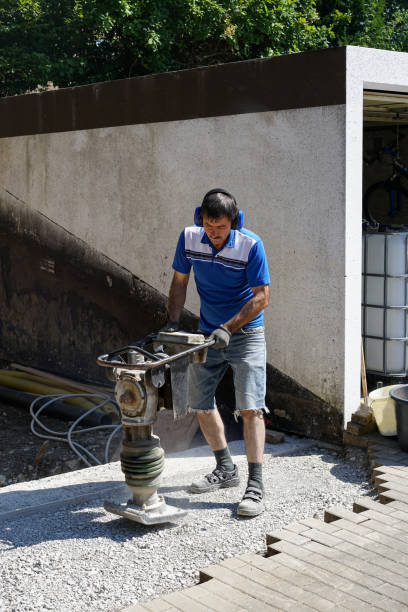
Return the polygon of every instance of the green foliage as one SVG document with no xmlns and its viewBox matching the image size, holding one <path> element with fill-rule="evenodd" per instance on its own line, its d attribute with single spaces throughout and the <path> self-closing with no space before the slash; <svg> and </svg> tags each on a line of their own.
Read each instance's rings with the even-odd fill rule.
<svg viewBox="0 0 408 612">
<path fill-rule="evenodd" d="M 346 44 L 350 44 L 408 51 L 408 8 L 396 0 L 0 0 L 0 95 L 11 95 L 46 87 L 48 82 L 61 87 L 180 69 L 223 62 L 228 62 Z"/>
<path fill-rule="evenodd" d="M 317 0 L 317 9 L 322 19 L 322 23 L 330 27 L 334 33 L 333 45 L 352 45 L 408 52 L 408 8 L 406 0 Z"/>
<path fill-rule="evenodd" d="M 52 0 L 0 0 L 0 94 L 9 95 L 35 89 L 39 84 L 45 86 L 50 81 L 59 86 L 67 86 L 185 68 L 208 64 L 281 54 L 329 46 L 331 35 L 330 27 L 320 24 L 313 0 Z"/>
</svg>

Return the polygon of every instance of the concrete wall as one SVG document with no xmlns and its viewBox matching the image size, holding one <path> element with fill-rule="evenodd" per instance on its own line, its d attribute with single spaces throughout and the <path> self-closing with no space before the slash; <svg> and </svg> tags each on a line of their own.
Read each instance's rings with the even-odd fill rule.
<svg viewBox="0 0 408 612">
<path fill-rule="evenodd" d="M 192 222 L 193 210 L 209 187 L 223 186 L 234 193 L 246 216 L 246 226 L 260 234 L 265 244 L 271 271 L 271 304 L 266 314 L 268 362 L 341 411 L 343 403 L 344 312 L 344 236 L 345 106 L 334 106 L 245 114 L 212 118 L 5 138 L 0 140 L 0 183 L 17 196 L 163 293 L 167 293 L 172 273 L 171 262 L 180 229 Z M 198 300 L 191 286 L 187 306 L 198 314 Z"/>
</svg>

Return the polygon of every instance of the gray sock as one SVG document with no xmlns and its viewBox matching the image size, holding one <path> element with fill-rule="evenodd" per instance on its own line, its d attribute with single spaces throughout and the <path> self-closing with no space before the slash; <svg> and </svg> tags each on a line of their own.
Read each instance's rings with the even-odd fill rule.
<svg viewBox="0 0 408 612">
<path fill-rule="evenodd" d="M 227 471 L 232 471 L 234 468 L 234 464 L 228 448 L 228 446 L 221 450 L 213 451 L 216 460 L 217 466 Z"/>
<path fill-rule="evenodd" d="M 264 489 L 263 485 L 262 474 L 262 463 L 250 463 L 249 461 L 248 466 L 248 480 L 255 482 L 262 490 Z"/>
</svg>

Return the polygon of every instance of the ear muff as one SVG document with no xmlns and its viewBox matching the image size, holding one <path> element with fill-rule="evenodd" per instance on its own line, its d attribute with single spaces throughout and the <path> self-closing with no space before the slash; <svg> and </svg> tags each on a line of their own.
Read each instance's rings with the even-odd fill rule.
<svg viewBox="0 0 408 612">
<path fill-rule="evenodd" d="M 216 193 L 222 193 L 228 196 L 232 199 L 236 206 L 237 205 L 235 198 L 231 193 L 224 189 L 220 188 L 215 188 L 206 193 L 203 199 L 203 201 L 209 196 Z M 231 228 L 239 230 L 242 229 L 244 224 L 244 215 L 243 210 L 239 209 L 237 218 L 236 222 L 231 224 Z M 195 210 L 194 217 L 194 223 L 198 226 L 202 226 L 201 206 L 197 206 Z"/>
</svg>

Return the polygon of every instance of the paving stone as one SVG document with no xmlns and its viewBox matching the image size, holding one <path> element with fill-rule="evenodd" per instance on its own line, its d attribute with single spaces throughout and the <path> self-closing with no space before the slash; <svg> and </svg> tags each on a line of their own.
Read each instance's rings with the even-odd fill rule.
<svg viewBox="0 0 408 612">
<path fill-rule="evenodd" d="M 408 577 L 408 566 L 400 564 L 398 557 L 394 550 L 390 555 L 388 550 L 384 547 L 378 546 L 375 542 L 370 543 L 370 548 L 364 549 L 352 543 L 352 542 L 345 541 L 337 547 L 340 551 L 348 552 L 354 556 L 364 560 L 365 559 L 374 563 L 379 566 L 394 572 L 397 574 Z"/>
<path fill-rule="evenodd" d="M 320 522 L 319 529 L 310 529 L 302 535 L 309 537 L 310 540 L 316 541 L 330 547 L 335 546 L 341 542 L 337 537 L 338 529 L 335 535 L 332 535 L 331 531 L 328 532 L 332 525 Z"/>
<path fill-rule="evenodd" d="M 363 517 L 367 521 L 372 519 L 383 524 L 390 525 L 390 526 L 397 525 L 403 525 L 404 522 L 408 522 L 408 514 L 407 512 L 405 520 L 400 517 L 397 517 L 398 511 L 394 512 L 392 515 L 390 514 L 385 515 L 380 512 L 377 512 L 377 510 L 368 510 L 364 512 L 357 515 Z M 408 530 L 408 525 L 403 528 Z M 404 515 L 404 512 L 399 514 Z"/>
<path fill-rule="evenodd" d="M 364 512 L 364 510 L 373 509 L 386 515 L 391 514 L 395 511 L 394 507 L 390 506 L 390 504 L 383 504 L 368 497 L 363 497 L 356 500 L 353 504 L 353 510 L 357 513 Z"/>
<path fill-rule="evenodd" d="M 225 597 L 218 595 L 210 590 L 205 588 L 205 584 L 200 584 L 188 589 L 190 597 L 196 601 L 205 603 L 208 609 L 223 612 L 242 612 L 242 607 L 235 604 Z"/>
<path fill-rule="evenodd" d="M 392 599 L 397 601 L 408 606 L 408 593 L 407 588 L 405 589 L 399 588 L 395 586 L 388 584 L 384 584 L 380 589 L 383 593 Z"/>
<path fill-rule="evenodd" d="M 327 560 L 336 561 L 356 572 L 361 583 L 371 588 L 375 588 L 378 584 L 378 579 L 381 583 L 385 581 L 396 586 L 403 587 L 407 582 L 408 571 L 401 571 L 401 566 L 370 552 L 366 553 L 357 547 L 352 551 L 354 554 L 342 550 L 324 547 L 314 542 L 309 542 L 304 548 L 319 555 Z M 359 573 L 364 571 L 364 577 L 362 580 Z M 374 584 L 370 581 L 372 577 L 376 581 Z"/>
<path fill-rule="evenodd" d="M 256 599 L 265 604 L 270 604 L 278 609 L 287 610 L 289 606 L 297 603 L 295 599 L 286 596 L 279 593 L 271 588 L 263 586 L 258 583 L 254 593 L 254 586 L 252 581 L 245 577 L 220 566 L 213 565 L 200 572 L 200 575 L 206 579 L 210 578 L 214 578 L 221 582 L 226 584 L 246 594 L 256 595 Z"/>
<path fill-rule="evenodd" d="M 408 504 L 404 502 L 398 500 L 394 500 L 394 501 L 389 502 L 388 501 L 386 505 L 394 512 L 398 510 L 407 513 L 408 511 Z"/>
<path fill-rule="evenodd" d="M 343 508 L 339 507 L 333 507 L 325 510 L 324 517 L 324 521 L 327 523 L 331 523 L 336 521 L 342 518 L 344 518 L 352 522 L 357 524 L 365 521 L 366 519 L 360 514 L 355 513 L 348 511 Z"/>
<path fill-rule="evenodd" d="M 292 523 L 283 527 L 288 531 L 292 531 L 293 533 L 300 534 L 305 531 L 307 531 L 308 527 L 303 524 L 296 522 L 297 523 Z"/>
<path fill-rule="evenodd" d="M 318 519 L 313 518 L 309 518 L 307 519 L 303 519 L 300 521 L 302 524 L 310 529 L 319 529 L 322 523 L 322 521 Z M 332 524 L 328 524 L 326 525 L 326 529 L 327 533 L 332 533 L 334 534 L 339 528 L 336 523 Z M 330 523 L 327 520 L 326 523 Z"/>
<path fill-rule="evenodd" d="M 277 611 L 279 607 L 274 607 L 271 603 L 267 604 L 220 581 L 212 579 L 200 585 L 205 589 L 239 606 L 240 610 L 258 611 L 267 612 Z"/>
<path fill-rule="evenodd" d="M 185 594 L 185 590 L 180 592 L 176 592 L 163 596 L 162 599 L 167 602 L 174 606 L 177 610 L 181 610 L 183 612 L 208 612 L 208 607 L 205 605 L 193 600 L 189 596 Z"/>
<path fill-rule="evenodd" d="M 283 530 L 276 531 L 266 534 L 266 543 L 269 544 L 282 540 L 287 541 L 293 544 L 303 545 L 308 539 L 301 535 L 282 529 Z"/>
<path fill-rule="evenodd" d="M 387 502 L 387 500 L 396 501 L 400 501 L 408 504 L 408 491 L 407 494 L 401 493 L 401 492 L 394 489 L 393 489 L 385 491 L 379 494 L 380 501 L 384 501 Z"/>
</svg>

